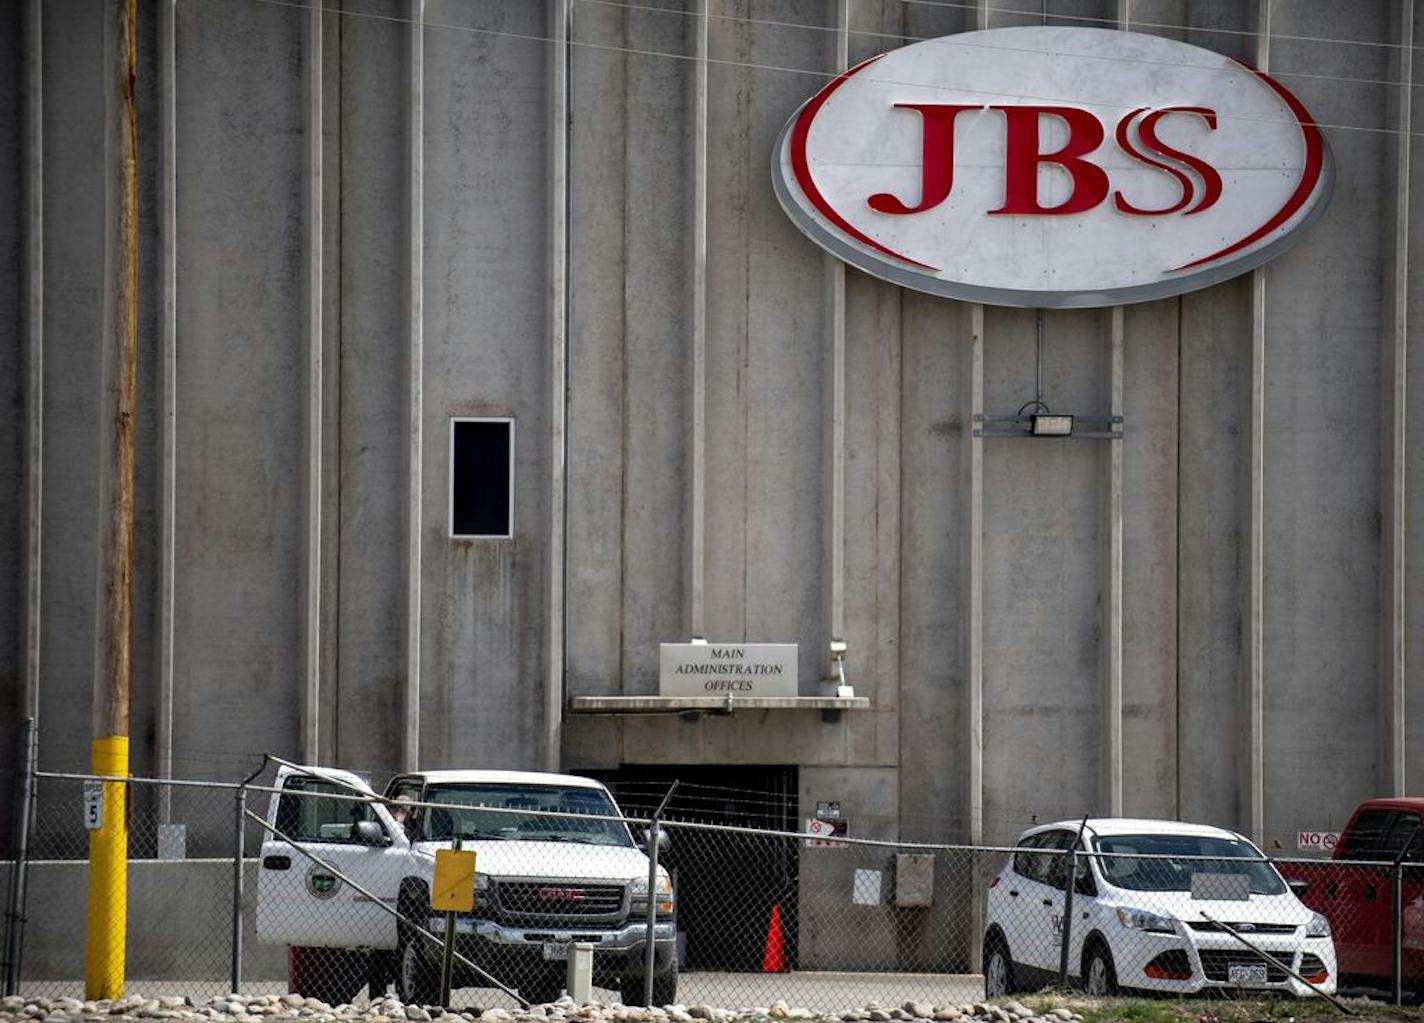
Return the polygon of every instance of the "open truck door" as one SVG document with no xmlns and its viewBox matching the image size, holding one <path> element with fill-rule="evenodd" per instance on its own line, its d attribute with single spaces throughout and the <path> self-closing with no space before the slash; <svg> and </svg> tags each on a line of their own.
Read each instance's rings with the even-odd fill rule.
<svg viewBox="0 0 1424 1023">
<path fill-rule="evenodd" d="M 334 1004 L 349 1001 L 368 979 L 368 956 L 396 948 L 396 919 L 377 902 L 394 909 L 410 848 L 407 836 L 368 785 L 353 773 L 327 768 L 280 767 L 267 811 L 258 878 L 256 929 L 259 942 L 289 946 L 289 984 L 294 990 Z M 327 864 L 322 867 L 294 846 L 299 845 Z M 350 881 L 372 894 L 360 892 Z"/>
</svg>

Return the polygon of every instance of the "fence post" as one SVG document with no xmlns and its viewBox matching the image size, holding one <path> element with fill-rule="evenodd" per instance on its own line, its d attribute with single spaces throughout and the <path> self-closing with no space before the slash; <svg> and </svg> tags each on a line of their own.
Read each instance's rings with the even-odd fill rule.
<svg viewBox="0 0 1424 1023">
<path fill-rule="evenodd" d="M 245 838 L 246 785 L 238 788 L 235 798 L 235 833 L 233 867 L 232 923 L 231 942 L 231 991 L 235 994 L 240 993 L 243 949 L 242 945 L 244 880 Z"/>
<path fill-rule="evenodd" d="M 261 764 L 239 784 L 235 795 L 233 885 L 231 951 L 231 993 L 240 994 L 243 952 L 243 914 L 246 808 L 247 787 L 267 768 L 269 757 L 264 754 Z"/>
<path fill-rule="evenodd" d="M 652 816 L 651 825 L 648 833 L 649 863 L 644 960 L 645 969 L 644 986 L 644 1006 L 651 1008 L 653 996 L 655 957 L 655 930 L 657 906 L 657 870 L 659 854 L 660 819 L 668 803 L 679 784 L 675 779 Z"/>
<path fill-rule="evenodd" d="M 1392 870 L 1391 942 L 1391 970 L 1393 1003 L 1397 1006 L 1402 1004 L 1402 888 L 1403 868 L 1402 857 L 1395 860 Z"/>
<path fill-rule="evenodd" d="M 1076 875 L 1076 848 L 1069 848 L 1066 859 L 1065 892 L 1059 971 L 1059 986 L 1061 990 L 1067 990 L 1074 899 Z"/>
<path fill-rule="evenodd" d="M 5 932 L 3 991 L 6 996 L 17 995 L 20 981 L 25 915 L 29 836 L 33 810 L 37 748 L 37 732 L 34 718 L 26 718 L 21 727 L 21 741 L 18 759 L 19 767 L 15 789 L 14 847 L 11 868 Z"/>
<path fill-rule="evenodd" d="M 1077 846 L 1081 844 L 1086 826 L 1087 815 L 1082 820 L 1075 840 L 1068 851 L 1064 884 L 1065 897 L 1060 955 L 1059 976 L 1059 985 L 1062 990 L 1067 989 L 1076 875 Z"/>
</svg>

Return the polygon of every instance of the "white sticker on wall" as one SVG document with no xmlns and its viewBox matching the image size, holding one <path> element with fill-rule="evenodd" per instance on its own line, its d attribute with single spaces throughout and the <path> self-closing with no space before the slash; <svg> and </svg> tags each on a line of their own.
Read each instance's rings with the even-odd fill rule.
<svg viewBox="0 0 1424 1023">
<path fill-rule="evenodd" d="M 852 903 L 858 905 L 879 905 L 881 901 L 881 893 L 882 871 L 870 869 L 856 869 L 854 873 L 852 896 Z"/>
</svg>

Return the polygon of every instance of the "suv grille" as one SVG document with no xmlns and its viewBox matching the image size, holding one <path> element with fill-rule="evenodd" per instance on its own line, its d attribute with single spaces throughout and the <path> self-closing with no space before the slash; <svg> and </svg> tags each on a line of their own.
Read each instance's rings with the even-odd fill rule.
<svg viewBox="0 0 1424 1023">
<path fill-rule="evenodd" d="M 1296 925 L 1271 923 L 1243 923 L 1227 923 L 1231 928 L 1245 934 L 1293 934 L 1297 929 Z M 1194 930 L 1201 932 L 1225 932 L 1224 928 L 1218 923 L 1211 921 L 1192 921 L 1187 924 Z"/>
<path fill-rule="evenodd" d="M 1272 983 L 1286 982 L 1287 976 L 1286 972 L 1257 953 L 1231 950 L 1200 950 L 1200 955 L 1204 973 L 1207 979 L 1214 982 L 1225 983 L 1229 982 L 1229 967 L 1236 964 L 1257 965 L 1265 965 L 1267 982 Z"/>
<path fill-rule="evenodd" d="M 623 910 L 625 888 L 621 885 L 562 884 L 558 882 L 501 882 L 494 886 L 494 905 L 498 915 L 510 917 L 535 918 L 615 916 Z"/>
</svg>

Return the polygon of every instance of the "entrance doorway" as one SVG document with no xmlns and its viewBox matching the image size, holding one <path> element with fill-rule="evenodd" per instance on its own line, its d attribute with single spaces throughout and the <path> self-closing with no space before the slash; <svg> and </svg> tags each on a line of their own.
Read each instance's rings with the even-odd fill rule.
<svg viewBox="0 0 1424 1023">
<path fill-rule="evenodd" d="M 773 907 L 779 907 L 787 970 L 796 968 L 798 842 L 791 839 L 696 829 L 671 829 L 671 847 L 659 858 L 673 876 L 677 894 L 677 925 L 685 944 L 682 963 L 686 969 L 752 972 L 761 970 Z M 613 771 L 582 772 L 607 784 L 625 813 L 634 817 L 650 817 L 674 780 L 681 782 L 666 811 L 665 820 L 737 826 L 788 832 L 797 832 L 797 768 L 793 766 L 625 765 Z"/>
</svg>

